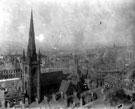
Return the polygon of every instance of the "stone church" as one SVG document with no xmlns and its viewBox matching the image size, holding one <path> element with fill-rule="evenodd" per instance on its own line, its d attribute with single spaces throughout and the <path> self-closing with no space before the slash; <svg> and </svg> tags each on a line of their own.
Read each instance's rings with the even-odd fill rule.
<svg viewBox="0 0 135 109">
<path fill-rule="evenodd" d="M 52 91 L 53 93 L 57 92 L 60 86 L 62 80 L 65 79 L 66 79 L 67 75 L 62 73 L 62 71 L 52 72 L 47 73 L 45 72 L 41 72 L 40 64 L 41 60 L 40 49 L 38 55 L 36 52 L 35 35 L 34 30 L 33 13 L 31 10 L 30 26 L 29 31 L 29 37 L 27 51 L 27 56 L 25 56 L 25 51 L 23 51 L 23 55 L 22 70 L 23 89 L 25 96 L 29 97 L 28 98 L 28 102 L 31 103 L 36 100 L 34 99 L 37 98 L 39 102 L 41 101 L 45 94 L 46 95 L 51 94 L 50 92 Z"/>
<path fill-rule="evenodd" d="M 33 18 L 33 14 L 31 10 L 30 28 L 29 31 L 29 37 L 27 51 L 27 55 L 25 58 L 25 53 L 23 50 L 23 69 L 22 67 L 23 73 L 23 86 L 24 92 L 28 97 L 29 103 L 33 102 L 35 100 L 36 96 L 37 98 L 40 102 L 41 97 L 40 99 L 40 73 L 41 75 L 40 70 L 40 53 L 38 56 L 36 52 L 35 38 L 34 27 Z"/>
</svg>

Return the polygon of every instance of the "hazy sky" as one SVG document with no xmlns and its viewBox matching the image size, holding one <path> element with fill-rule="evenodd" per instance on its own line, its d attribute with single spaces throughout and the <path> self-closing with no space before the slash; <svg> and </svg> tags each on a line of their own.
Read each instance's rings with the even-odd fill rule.
<svg viewBox="0 0 135 109">
<path fill-rule="evenodd" d="M 78 48 L 76 49 L 90 48 L 99 45 L 112 45 L 113 43 L 120 44 L 130 44 L 133 42 L 132 40 L 135 35 L 135 0 L 0 0 L 0 47 L 10 46 L 14 45 L 19 47 L 21 46 L 25 48 L 27 45 L 29 28 L 30 14 L 31 9 L 33 9 L 34 22 L 36 42 L 37 46 L 42 48 L 49 49 L 65 49 Z"/>
</svg>

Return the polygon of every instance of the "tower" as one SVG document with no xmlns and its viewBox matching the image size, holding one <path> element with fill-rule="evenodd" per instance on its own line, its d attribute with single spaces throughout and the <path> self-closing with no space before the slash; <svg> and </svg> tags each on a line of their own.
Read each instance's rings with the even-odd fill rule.
<svg viewBox="0 0 135 109">
<path fill-rule="evenodd" d="M 31 102 L 35 101 L 36 97 L 37 98 L 39 102 L 40 100 L 40 58 L 37 57 L 36 49 L 35 40 L 34 26 L 33 17 L 33 13 L 31 10 L 30 26 L 29 33 L 29 37 L 27 51 L 27 55 L 25 59 L 24 61 L 23 59 L 23 75 L 24 81 L 23 79 L 24 85 L 24 92 L 25 94 L 28 98 L 29 103 L 33 103 Z"/>
</svg>

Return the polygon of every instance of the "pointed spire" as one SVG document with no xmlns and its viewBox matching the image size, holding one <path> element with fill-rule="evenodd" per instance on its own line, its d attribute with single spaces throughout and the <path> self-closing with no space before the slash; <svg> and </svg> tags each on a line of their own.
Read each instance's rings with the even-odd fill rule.
<svg viewBox="0 0 135 109">
<path fill-rule="evenodd" d="M 41 55 L 40 50 L 39 48 L 38 57 L 38 61 L 41 62 Z"/>
<path fill-rule="evenodd" d="M 31 13 L 30 26 L 29 35 L 33 35 L 34 37 L 34 29 L 33 16 L 33 11 L 31 9 Z"/>
<path fill-rule="evenodd" d="M 40 49 L 39 48 L 38 56 L 41 57 Z"/>
<path fill-rule="evenodd" d="M 24 62 L 25 60 L 25 50 L 23 48 L 23 56 L 22 57 Z"/>
<path fill-rule="evenodd" d="M 30 23 L 29 36 L 28 46 L 27 51 L 27 56 L 29 59 L 36 60 L 37 59 L 36 50 L 35 39 L 34 26 L 33 17 L 33 13 L 31 9 L 31 14 Z"/>
<path fill-rule="evenodd" d="M 42 54 L 40 52 L 40 50 L 39 48 L 38 54 Z"/>
</svg>

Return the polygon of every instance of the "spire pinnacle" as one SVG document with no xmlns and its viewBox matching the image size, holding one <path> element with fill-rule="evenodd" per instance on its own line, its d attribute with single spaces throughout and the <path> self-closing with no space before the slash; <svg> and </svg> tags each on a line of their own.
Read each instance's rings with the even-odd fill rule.
<svg viewBox="0 0 135 109">
<path fill-rule="evenodd" d="M 40 56 L 41 52 L 40 54 L 40 50 L 39 48 L 39 53 L 38 53 Z"/>
<path fill-rule="evenodd" d="M 25 60 L 25 50 L 23 48 L 23 56 L 22 57 L 24 62 Z"/>
<path fill-rule="evenodd" d="M 39 48 L 38 56 L 38 60 L 41 61 L 41 55 L 40 50 Z"/>
<path fill-rule="evenodd" d="M 34 26 L 33 17 L 33 12 L 31 9 L 31 14 L 30 23 L 29 34 L 29 38 L 27 52 L 27 57 L 33 60 L 36 60 L 37 58 L 36 51 L 35 38 Z"/>
</svg>

